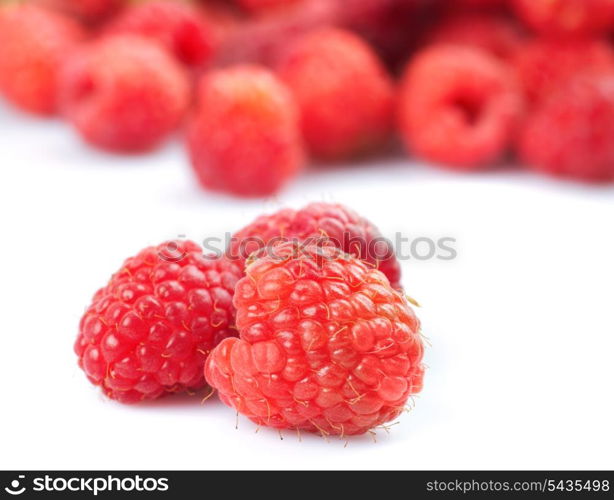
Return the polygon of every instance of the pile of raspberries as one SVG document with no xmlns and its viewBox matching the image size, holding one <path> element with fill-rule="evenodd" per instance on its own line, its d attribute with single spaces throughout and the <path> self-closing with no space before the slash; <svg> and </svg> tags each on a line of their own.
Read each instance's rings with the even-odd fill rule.
<svg viewBox="0 0 614 500">
<path fill-rule="evenodd" d="M 518 164 L 553 175 L 592 182 L 614 181 L 614 0 L 89 0 L 31 0 L 17 3 L 4 0 L 0 9 L 0 91 L 13 105 L 34 114 L 63 116 L 91 146 L 118 153 L 151 151 L 177 131 L 182 131 L 195 176 L 203 187 L 248 198 L 274 195 L 308 163 L 319 165 L 352 161 L 376 154 L 389 154 L 401 143 L 408 153 L 429 163 L 461 171 L 489 170 L 505 164 Z"/>
<path fill-rule="evenodd" d="M 224 403 L 259 425 L 343 437 L 369 432 L 397 418 L 408 406 L 408 400 L 422 389 L 424 345 L 419 322 L 400 284 L 400 266 L 391 245 L 372 223 L 342 205 L 313 202 L 300 210 L 286 209 L 260 217 L 234 234 L 223 255 L 204 255 L 201 246 L 188 240 L 171 241 L 146 249 L 127 259 L 106 285 L 97 292 L 81 320 L 75 350 L 86 377 L 112 399 L 125 403 L 138 403 L 174 393 L 204 391 L 208 398 L 216 392 Z"/>
</svg>

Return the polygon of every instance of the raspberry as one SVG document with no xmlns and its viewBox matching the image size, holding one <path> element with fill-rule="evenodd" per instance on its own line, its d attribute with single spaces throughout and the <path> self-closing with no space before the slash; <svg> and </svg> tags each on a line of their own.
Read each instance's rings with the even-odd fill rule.
<svg viewBox="0 0 614 500">
<path fill-rule="evenodd" d="M 217 390 L 222 401 L 259 425 L 343 436 L 360 434 L 394 419 L 401 413 L 409 397 L 421 390 L 424 369 L 422 364 L 423 346 L 419 332 L 419 321 L 405 299 L 390 287 L 387 279 L 382 273 L 330 246 L 297 248 L 292 242 L 275 247 L 273 255 L 262 257 L 247 267 L 247 276 L 237 283 L 234 299 L 240 338 L 226 339 L 212 353 L 205 365 L 206 381 Z"/>
<path fill-rule="evenodd" d="M 538 39 L 525 45 L 518 51 L 514 63 L 525 92 L 531 101 L 539 101 L 543 98 L 548 96 L 567 81 L 581 73 L 589 72 L 610 71 L 614 68 L 614 54 L 608 43 L 600 39 L 562 41 Z"/>
<path fill-rule="evenodd" d="M 523 37 L 517 26 L 505 17 L 493 14 L 475 13 L 468 13 L 447 17 L 429 33 L 427 41 L 428 45 L 439 44 L 448 44 L 469 46 L 482 49 L 502 59 L 507 60 L 514 56 L 522 44 Z"/>
<path fill-rule="evenodd" d="M 95 22 L 104 20 L 110 15 L 116 12 L 125 2 L 124 0 L 36 0 L 41 4 L 61 11 L 79 18 L 88 22 Z"/>
<path fill-rule="evenodd" d="M 432 0 L 332 0 L 337 4 L 339 11 L 339 23 L 344 27 L 357 33 L 376 49 L 386 63 L 394 68 L 400 62 L 404 61 L 416 40 L 416 35 L 429 20 L 429 12 L 423 8 L 430 4 Z"/>
<path fill-rule="evenodd" d="M 429 160 L 460 169 L 472 170 L 496 161 L 506 150 L 512 139 L 522 112 L 522 97 L 507 66 L 489 54 L 478 49 L 443 45 L 426 49 L 415 57 L 407 69 L 401 94 L 400 111 L 401 132 L 408 149 Z"/>
<path fill-rule="evenodd" d="M 611 137 L 614 126 L 614 71 L 608 74 L 581 76 L 568 82 L 540 105 L 529 118 L 525 126 L 519 145 L 520 154 L 524 161 L 537 170 L 556 175 L 590 181 L 614 181 L 614 142 Z"/>
<path fill-rule="evenodd" d="M 114 20 L 108 28 L 108 32 L 140 35 L 154 39 L 161 43 L 174 54 L 183 63 L 189 65 L 202 65 L 211 58 L 217 41 L 215 27 L 196 6 L 174 0 L 156 0 L 144 3 L 137 4 L 127 9 Z"/>
<path fill-rule="evenodd" d="M 382 237 L 377 227 L 353 211 L 339 204 L 318 202 L 310 204 L 299 210 L 283 209 L 273 214 L 260 216 L 250 224 L 234 234 L 227 252 L 229 258 L 244 260 L 252 254 L 282 238 L 289 241 L 304 242 L 325 238 L 330 243 L 347 253 L 378 267 L 386 276 L 394 288 L 400 290 L 401 268 L 390 242 Z"/>
<path fill-rule="evenodd" d="M 169 393 L 197 389 L 204 385 L 203 370 L 205 360 L 211 350 L 223 339 L 235 334 L 234 323 L 235 312 L 232 302 L 235 284 L 240 276 L 239 267 L 227 260 L 205 257 L 198 245 L 188 241 L 180 241 L 147 248 L 134 257 L 128 259 L 105 287 L 98 291 L 81 320 L 79 334 L 75 344 L 80 366 L 92 383 L 100 387 L 107 396 L 123 403 L 133 403 L 157 398 Z"/>
<path fill-rule="evenodd" d="M 236 23 L 234 29 L 230 30 L 220 48 L 217 60 L 219 64 L 224 65 L 249 62 L 270 65 L 274 65 L 285 47 L 312 30 L 331 25 L 337 22 L 338 11 L 332 0 L 309 0 L 309 1 L 292 4 L 286 8 L 272 11 L 263 16 Z"/>
<path fill-rule="evenodd" d="M 530 26 L 540 33 L 550 36 L 564 37 L 581 36 L 603 33 L 614 27 L 614 0 L 513 0 L 512 3 L 519 17 Z"/>
<path fill-rule="evenodd" d="M 156 44 L 144 38 L 126 35 L 118 35 L 104 38 L 80 49 L 68 59 L 60 76 L 60 94 L 63 112 L 87 142 L 104 149 L 121 152 L 133 152 L 149 150 L 155 147 L 177 127 L 187 108 L 189 101 L 189 82 L 187 76 L 177 62 L 163 49 Z"/>
<path fill-rule="evenodd" d="M 57 91 L 56 82 L 58 65 L 67 52 L 73 48 L 84 36 L 82 29 L 72 20 L 60 14 L 33 5 L 23 4 L 0 8 L 0 90 L 11 103 L 23 110 L 44 115 L 52 114 L 56 111 Z"/>
<path fill-rule="evenodd" d="M 275 194 L 290 178 L 295 176 L 302 165 L 303 157 L 296 106 L 287 89 L 268 71 L 255 66 L 238 66 L 231 69 L 214 71 L 206 75 L 200 83 L 198 91 L 198 108 L 192 121 L 188 136 L 188 146 L 194 169 L 199 180 L 204 187 L 243 196 L 263 196 Z"/>
<path fill-rule="evenodd" d="M 238 2 L 242 7 L 250 12 L 255 13 L 265 12 L 269 11 L 273 9 L 285 8 L 292 4 L 299 3 L 302 1 L 309 1 L 307 0 L 238 0 Z"/>
<path fill-rule="evenodd" d="M 318 158 L 329 160 L 342 160 L 362 155 L 381 147 L 390 138 L 393 119 L 394 91 L 393 83 L 374 53 L 361 39 L 349 32 L 330 28 L 314 32 L 297 41 L 287 52 L 278 66 L 278 75 L 289 87 L 296 98 L 300 108 L 303 135 L 310 151 Z"/>
</svg>

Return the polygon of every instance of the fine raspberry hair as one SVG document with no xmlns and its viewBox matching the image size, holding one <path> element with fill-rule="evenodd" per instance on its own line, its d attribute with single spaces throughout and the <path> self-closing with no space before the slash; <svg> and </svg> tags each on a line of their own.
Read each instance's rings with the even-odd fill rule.
<svg viewBox="0 0 614 500">
<path fill-rule="evenodd" d="M 379 149 L 389 141 L 393 125 L 394 87 L 392 80 L 371 48 L 357 36 L 347 31 L 331 28 L 317 30 L 294 42 L 283 55 L 277 67 L 277 74 L 289 87 L 296 99 L 301 113 L 301 128 L 308 149 L 316 158 L 336 161 L 354 158 Z"/>
<path fill-rule="evenodd" d="M 41 115 L 53 115 L 57 110 L 57 78 L 59 66 L 68 53 L 84 39 L 86 33 L 74 20 L 59 13 L 29 4 L 17 4 L 6 6 L 0 6 L 0 91 L 13 105 L 22 110 Z"/>
<path fill-rule="evenodd" d="M 285 240 L 306 243 L 325 240 L 347 253 L 363 260 L 383 272 L 395 289 L 401 289 L 401 268 L 391 244 L 387 239 L 383 238 L 378 228 L 371 222 L 354 211 L 340 204 L 320 202 L 313 202 L 298 210 L 286 208 L 271 214 L 262 215 L 233 235 L 227 253 L 228 257 L 243 262 L 251 255 L 269 245 Z"/>
<path fill-rule="evenodd" d="M 498 161 L 507 151 L 513 140 L 524 111 L 522 94 L 511 70 L 506 64 L 484 51 L 476 48 L 443 44 L 427 48 L 413 58 L 408 66 L 402 84 L 399 107 L 400 130 L 407 149 L 425 159 L 461 170 L 473 170 L 483 168 Z"/>
<path fill-rule="evenodd" d="M 170 54 L 156 43 L 142 37 L 131 35 L 115 35 L 102 38 L 80 48 L 68 58 L 60 74 L 60 100 L 63 114 L 87 142 L 99 148 L 116 152 L 141 152 L 153 149 L 166 139 L 179 125 L 187 109 L 190 99 L 190 85 L 186 72 Z"/>
<path fill-rule="evenodd" d="M 235 286 L 242 273 L 239 267 L 226 259 L 204 256 L 200 247 L 191 241 L 170 241 L 155 247 L 149 247 L 126 260 L 118 272 L 113 275 L 108 284 L 97 292 L 81 320 L 75 350 L 81 367 L 91 382 L 100 388 L 110 398 L 123 403 L 132 403 L 159 398 L 165 394 L 199 389 L 204 385 L 203 370 L 205 360 L 210 351 L 222 340 L 237 333 L 234 326 L 235 312 L 232 301 Z"/>
<path fill-rule="evenodd" d="M 393 420 L 401 414 L 409 397 L 421 390 L 424 370 L 422 362 L 423 350 L 419 321 L 404 297 L 394 290 L 381 272 L 331 246 L 300 247 L 293 243 L 283 243 L 275 248 L 275 255 L 266 255 L 253 261 L 247 268 L 247 276 L 238 282 L 234 299 L 240 338 L 226 339 L 213 351 L 206 364 L 205 372 L 208 383 L 217 390 L 222 401 L 257 424 L 282 429 L 304 430 L 325 435 L 345 436 L 361 434 Z"/>
<path fill-rule="evenodd" d="M 304 162 L 304 156 L 296 105 L 287 88 L 269 70 L 253 65 L 242 65 L 227 69 L 216 70 L 206 74 L 198 85 L 197 108 L 192 117 L 188 133 L 187 144 L 195 174 L 202 185 L 207 188 L 246 197 L 268 196 L 274 194 L 299 172 Z"/>
</svg>

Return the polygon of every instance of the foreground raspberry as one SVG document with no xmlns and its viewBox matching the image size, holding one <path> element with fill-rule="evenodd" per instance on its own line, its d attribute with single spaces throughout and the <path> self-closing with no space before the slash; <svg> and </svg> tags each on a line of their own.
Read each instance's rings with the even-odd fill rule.
<svg viewBox="0 0 614 500">
<path fill-rule="evenodd" d="M 342 160 L 368 153 L 380 147 L 389 139 L 393 120 L 394 88 L 391 79 L 371 49 L 359 38 L 349 32 L 335 29 L 326 29 L 314 32 L 297 41 L 288 51 L 278 67 L 278 75 L 289 87 L 296 98 L 300 109 L 303 135 L 310 151 L 319 158 L 330 160 Z"/>
<path fill-rule="evenodd" d="M 529 25 L 542 34 L 560 37 L 583 36 L 602 33 L 614 27 L 614 0 L 511 0 L 519 17 Z"/>
<path fill-rule="evenodd" d="M 608 72 L 614 70 L 614 53 L 608 43 L 602 39 L 560 40 L 538 39 L 526 44 L 518 51 L 514 60 L 514 64 L 525 92 L 531 101 L 539 101 L 548 96 L 571 79 L 582 73 Z"/>
<path fill-rule="evenodd" d="M 416 56 L 407 69 L 401 93 L 400 112 L 401 133 L 408 149 L 425 159 L 465 170 L 480 168 L 496 161 L 505 153 L 514 135 L 523 110 L 521 93 L 508 67 L 493 56 L 478 49 L 442 45 L 427 49 Z"/>
<path fill-rule="evenodd" d="M 212 57 L 215 46 L 217 42 L 215 26 L 207 18 L 205 14 L 192 4 L 170 0 L 156 0 L 129 7 L 112 22 L 108 29 L 109 32 L 141 35 L 153 39 L 161 43 L 166 47 L 183 63 L 189 65 L 201 65 L 205 63 Z"/>
<path fill-rule="evenodd" d="M 531 114 L 527 122 L 520 143 L 520 154 L 525 163 L 540 171 L 555 175 L 589 181 L 614 181 L 614 142 L 611 137 L 614 126 L 614 71 L 607 75 L 596 75 L 580 77 L 569 82 L 556 92 Z"/>
<path fill-rule="evenodd" d="M 238 66 L 231 69 L 214 71 L 206 75 L 200 83 L 198 91 L 198 107 L 193 118 L 188 135 L 188 147 L 195 172 L 202 185 L 207 188 L 243 196 L 265 196 L 274 194 L 289 180 L 296 175 L 302 165 L 303 157 L 296 106 L 287 89 L 268 71 L 255 66 Z"/>
<path fill-rule="evenodd" d="M 333 247 L 309 247 L 299 250 L 294 244 L 283 244 L 275 248 L 275 254 L 258 259 L 247 268 L 247 276 L 237 283 L 234 300 L 240 337 L 223 341 L 212 353 L 206 364 L 205 375 L 209 384 L 218 391 L 222 401 L 259 425 L 285 429 L 294 429 L 342 436 L 360 434 L 394 419 L 401 413 L 409 397 L 421 390 L 424 369 L 422 364 L 423 346 L 419 332 L 419 321 L 405 299 L 391 288 L 384 275 L 361 261 L 343 254 Z"/>
<path fill-rule="evenodd" d="M 187 108 L 189 101 L 189 81 L 183 70 L 167 52 L 155 43 L 140 37 L 119 35 L 104 38 L 80 49 L 68 59 L 60 76 L 60 95 L 63 112 L 87 142 L 106 150 L 121 152 L 136 152 L 149 150 L 157 146 L 177 127 Z"/>
<path fill-rule="evenodd" d="M 60 14 L 34 6 L 24 4 L 0 8 L 0 92 L 13 104 L 23 110 L 39 114 L 51 114 L 56 111 L 57 91 L 56 80 L 58 66 L 65 56 L 84 36 L 82 29 L 72 20 Z"/>
<path fill-rule="evenodd" d="M 325 239 L 340 249 L 371 264 L 385 274 L 394 288 L 401 290 L 401 269 L 393 248 L 389 241 L 384 239 L 376 226 L 350 209 L 338 204 L 318 202 L 310 204 L 299 210 L 283 209 L 273 214 L 260 216 L 256 220 L 233 235 L 231 242 L 227 251 L 228 257 L 243 262 L 252 254 L 282 239 L 289 241 L 302 242 Z"/>
<path fill-rule="evenodd" d="M 92 383 L 100 387 L 107 396 L 124 403 L 131 403 L 157 398 L 168 393 L 200 388 L 204 384 L 203 373 L 204 361 L 209 353 L 221 340 L 234 334 L 234 309 L 231 298 L 240 273 L 236 265 L 224 259 L 217 259 L 204 257 L 199 246 L 191 242 L 169 242 L 156 247 L 147 248 L 134 257 L 129 258 L 104 288 L 98 291 L 81 321 L 79 334 L 75 344 L 80 366 Z"/>
</svg>

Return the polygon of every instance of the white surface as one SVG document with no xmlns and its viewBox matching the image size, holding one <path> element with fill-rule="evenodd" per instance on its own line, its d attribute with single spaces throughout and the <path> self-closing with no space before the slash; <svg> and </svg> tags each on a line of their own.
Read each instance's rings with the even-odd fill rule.
<svg viewBox="0 0 614 500">
<path fill-rule="evenodd" d="M 0 468 L 163 468 L 396 468 L 614 468 L 614 400 L 611 393 L 614 380 L 614 189 L 567 185 L 516 171 L 466 176 L 416 166 L 403 159 L 382 165 L 310 172 L 301 177 L 275 201 L 244 201 L 211 195 L 196 188 L 180 144 L 173 144 L 153 156 L 115 157 L 94 152 L 83 146 L 63 124 L 29 119 L 0 107 L 1 298 L 0 379 L 3 383 L 0 426 Z M 399 231 L 409 236 L 456 237 L 459 257 L 451 262 L 403 262 L 407 290 L 424 305 L 419 311 L 430 342 L 425 389 L 412 412 L 387 434 L 379 431 L 376 445 L 368 438 L 352 439 L 349 444 L 303 435 L 301 443 L 289 432 L 281 442 L 276 432 L 259 430 L 243 417 L 235 431 L 235 413 L 214 400 L 201 407 L 197 398 L 178 397 L 140 406 L 125 407 L 103 399 L 78 369 L 72 347 L 79 319 L 91 295 L 125 259 L 144 246 L 183 234 L 197 240 L 242 226 L 260 212 L 288 204 L 298 206 L 312 200 L 332 200 L 348 204 L 376 222 L 387 236 Z"/>
</svg>

